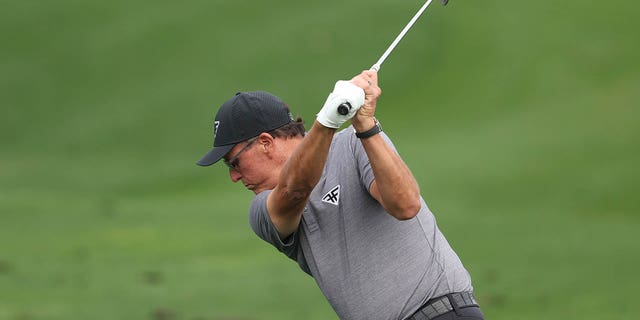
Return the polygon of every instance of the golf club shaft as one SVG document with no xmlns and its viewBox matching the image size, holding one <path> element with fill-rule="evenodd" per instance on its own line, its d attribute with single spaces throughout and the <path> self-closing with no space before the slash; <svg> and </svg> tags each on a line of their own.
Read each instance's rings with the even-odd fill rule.
<svg viewBox="0 0 640 320">
<path fill-rule="evenodd" d="M 395 39 L 380 58 L 370 69 L 374 71 L 379 71 L 382 64 L 393 50 L 399 42 L 413 25 L 430 4 L 433 0 L 427 0 L 426 2 L 414 16 L 409 22 Z"/>
<path fill-rule="evenodd" d="M 382 64 L 390 54 L 399 42 L 413 25 L 422 14 L 427 8 L 431 4 L 432 0 L 427 0 L 425 3 L 413 17 L 387 49 L 380 58 L 370 69 L 376 72 L 379 71 Z M 337 109 L 337 112 L 342 115 L 347 115 L 352 107 L 350 103 L 346 102 L 339 105 Z M 449 0 L 443 0 L 443 4 L 446 5 Z"/>
</svg>

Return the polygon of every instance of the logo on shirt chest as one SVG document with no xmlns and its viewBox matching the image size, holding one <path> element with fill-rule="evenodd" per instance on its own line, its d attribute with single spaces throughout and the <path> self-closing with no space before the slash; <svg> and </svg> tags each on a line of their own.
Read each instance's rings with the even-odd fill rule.
<svg viewBox="0 0 640 320">
<path fill-rule="evenodd" d="M 322 197 L 322 201 L 337 206 L 339 202 L 340 194 L 340 185 L 337 185 L 328 192 Z"/>
</svg>

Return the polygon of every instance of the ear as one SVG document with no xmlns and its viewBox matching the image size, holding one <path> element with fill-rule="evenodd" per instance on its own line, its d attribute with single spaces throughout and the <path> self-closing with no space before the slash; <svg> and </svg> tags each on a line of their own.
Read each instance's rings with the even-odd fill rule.
<svg viewBox="0 0 640 320">
<path fill-rule="evenodd" d="M 260 147 L 261 152 L 269 154 L 271 152 L 273 152 L 274 148 L 275 138 L 270 135 L 270 134 L 265 132 L 260 134 L 257 139 L 257 143 L 261 146 Z"/>
</svg>

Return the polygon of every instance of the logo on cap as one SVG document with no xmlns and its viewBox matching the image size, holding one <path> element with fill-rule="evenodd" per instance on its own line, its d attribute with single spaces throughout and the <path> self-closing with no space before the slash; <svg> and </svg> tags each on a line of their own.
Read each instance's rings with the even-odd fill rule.
<svg viewBox="0 0 640 320">
<path fill-rule="evenodd" d="M 220 121 L 215 121 L 214 124 L 214 138 L 217 134 L 217 133 L 220 123 Z"/>
</svg>

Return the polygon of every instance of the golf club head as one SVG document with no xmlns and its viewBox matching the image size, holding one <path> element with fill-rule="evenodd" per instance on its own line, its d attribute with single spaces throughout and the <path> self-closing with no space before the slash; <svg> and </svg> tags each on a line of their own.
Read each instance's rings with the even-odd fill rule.
<svg viewBox="0 0 640 320">
<path fill-rule="evenodd" d="M 442 4 L 445 6 L 446 6 L 449 0 L 442 0 Z"/>
</svg>

